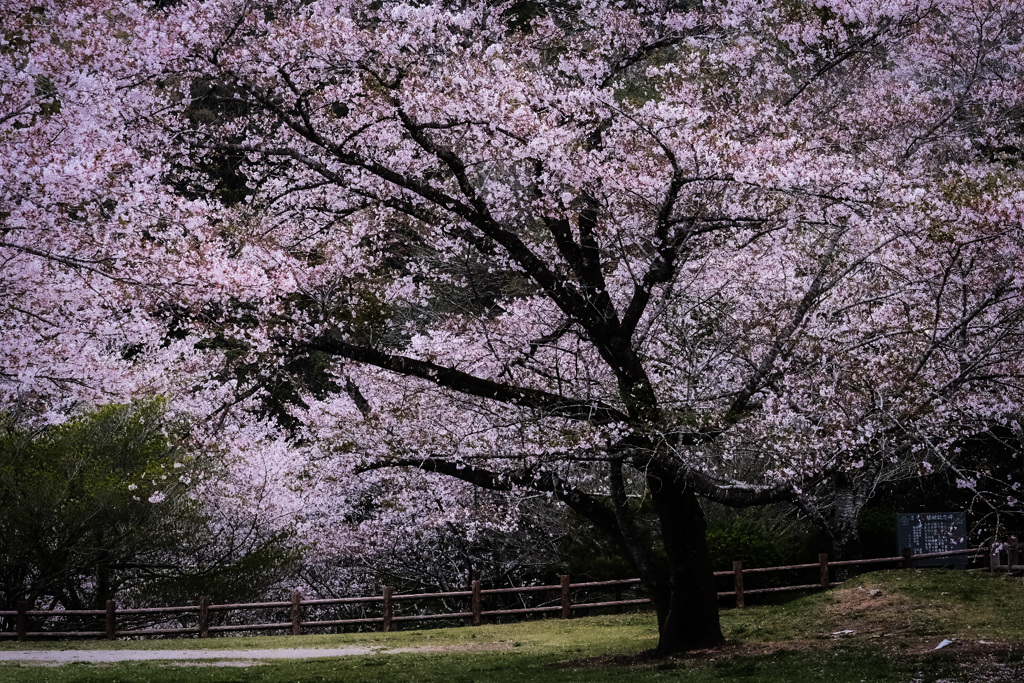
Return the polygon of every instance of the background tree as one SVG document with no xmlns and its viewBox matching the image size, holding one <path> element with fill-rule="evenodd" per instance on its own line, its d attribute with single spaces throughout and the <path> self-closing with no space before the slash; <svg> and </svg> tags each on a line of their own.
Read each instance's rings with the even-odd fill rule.
<svg viewBox="0 0 1024 683">
<path fill-rule="evenodd" d="M 102 609 L 109 598 L 125 604 L 146 604 L 211 592 L 226 599 L 260 597 L 290 570 L 296 554 L 285 534 L 254 533 L 252 527 L 215 524 L 201 495 L 213 473 L 211 466 L 183 451 L 177 427 L 165 419 L 162 400 L 125 405 L 110 405 L 57 426 L 37 428 L 20 424 L 15 414 L 3 413 L 0 422 L 0 505 L 5 512 L 0 523 L 0 595 L 5 609 L 13 609 L 21 599 L 43 609 Z"/>
<path fill-rule="evenodd" d="M 213 317 L 227 289 L 239 301 L 234 275 L 244 258 L 224 236 L 214 217 L 207 218 L 210 204 L 219 205 L 218 195 L 184 198 L 188 188 L 176 183 L 168 162 L 158 150 L 171 144 L 148 114 L 161 106 L 163 89 L 146 78 L 162 71 L 170 47 L 160 27 L 160 15 L 147 3 L 120 3 L 107 0 L 0 1 L 0 291 L 0 406 L 31 405 L 36 416 L 53 423 L 82 406 L 129 400 L 132 396 L 172 395 L 194 415 L 208 415 L 224 405 L 215 384 L 202 382 L 223 368 L 222 358 L 203 352 L 182 322 L 185 310 Z M 253 296 L 262 296 L 250 278 L 244 284 Z"/>
<path fill-rule="evenodd" d="M 102 401 L 104 395 L 126 398 L 134 388 L 153 379 L 136 361 L 143 350 L 157 344 L 161 329 L 147 309 L 152 288 L 167 275 L 161 258 L 176 212 L 160 189 L 160 159 L 140 155 L 132 146 L 126 125 L 132 116 L 131 106 L 146 99 L 142 90 L 125 96 L 124 82 L 145 70 L 133 41 L 143 10 L 130 3 L 116 11 L 104 2 L 16 2 L 0 2 L 0 84 L 0 281 L 3 342 L 0 346 L 0 399 L 4 404 L 33 403 L 38 413 L 56 415 L 82 400 Z"/>
<path fill-rule="evenodd" d="M 334 534 L 316 533 L 317 547 L 305 553 L 302 578 L 314 593 L 323 597 L 351 595 L 354 590 L 374 594 L 382 584 L 393 586 L 397 592 L 444 592 L 464 590 L 476 579 L 489 588 L 555 582 L 563 559 L 562 544 L 568 537 L 561 524 L 564 511 L 549 501 L 478 491 L 475 496 L 454 503 L 449 496 L 438 496 L 445 488 L 432 487 L 430 480 L 395 472 L 363 487 L 346 482 L 333 497 L 317 495 L 336 507 L 335 515 L 323 515 L 334 522 Z M 435 510 L 424 504 L 433 495 Z M 440 507 L 448 514 L 439 514 L 436 508 Z"/>
</svg>

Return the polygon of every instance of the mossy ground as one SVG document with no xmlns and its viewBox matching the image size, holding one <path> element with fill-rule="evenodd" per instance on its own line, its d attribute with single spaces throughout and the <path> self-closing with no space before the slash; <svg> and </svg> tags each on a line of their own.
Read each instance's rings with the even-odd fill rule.
<svg viewBox="0 0 1024 683">
<path fill-rule="evenodd" d="M 374 654 L 298 661 L 278 661 L 228 667 L 199 663 L 138 662 L 100 665 L 74 664 L 59 666 L 0 664 L 0 681 L 342 681 L 354 683 L 374 681 L 460 682 L 679 681 L 702 683 L 709 681 L 833 681 L 840 683 L 865 681 L 1001 683 L 1024 680 L 1024 579 L 982 573 L 937 570 L 900 570 L 862 575 L 827 593 L 801 597 L 785 604 L 724 611 L 721 618 L 728 643 L 722 648 L 658 660 L 642 654 L 656 644 L 655 621 L 648 613 L 537 621 L 479 627 L 344 635 L 97 642 L 2 644 L 0 648 L 233 649 L 362 645 L 380 650 Z M 943 640 L 954 641 L 940 650 L 934 649 Z M 409 652 L 385 652 L 396 649 L 413 649 Z"/>
</svg>

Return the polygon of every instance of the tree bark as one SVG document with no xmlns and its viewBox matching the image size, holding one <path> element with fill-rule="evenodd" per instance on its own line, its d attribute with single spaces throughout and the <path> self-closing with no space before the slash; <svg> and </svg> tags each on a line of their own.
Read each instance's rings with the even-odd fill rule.
<svg viewBox="0 0 1024 683">
<path fill-rule="evenodd" d="M 832 490 L 831 498 L 817 499 L 804 495 L 795 497 L 795 501 L 799 507 L 824 534 L 828 542 L 828 552 L 830 559 L 840 561 L 859 559 L 863 558 L 863 550 L 859 533 L 859 520 L 861 512 L 870 494 L 845 475 L 837 474 L 830 477 L 828 484 Z M 836 569 L 834 580 L 844 581 L 858 573 L 854 567 L 845 566 Z"/>
<path fill-rule="evenodd" d="M 839 526 L 829 537 L 829 555 L 836 560 L 855 560 L 863 558 L 863 551 L 859 531 L 855 524 L 851 526 L 845 525 Z"/>
<path fill-rule="evenodd" d="M 691 650 L 718 646 L 724 642 L 720 625 L 717 592 L 706 536 L 706 522 L 703 511 L 696 496 L 691 490 L 673 485 L 668 478 L 660 478 L 654 473 L 648 475 L 654 506 L 661 525 L 661 534 L 665 550 L 668 580 L 668 592 L 662 591 L 662 599 L 654 599 L 659 625 L 659 640 L 656 653 L 664 655 Z"/>
<path fill-rule="evenodd" d="M 828 526 L 825 530 L 828 538 L 830 556 L 838 560 L 848 560 L 863 559 L 863 549 L 859 529 L 860 515 L 869 497 L 867 477 L 857 479 L 844 475 L 836 475 L 833 479 L 836 491 L 833 514 Z M 863 571 L 851 566 L 838 568 L 835 580 L 844 581 Z"/>
</svg>

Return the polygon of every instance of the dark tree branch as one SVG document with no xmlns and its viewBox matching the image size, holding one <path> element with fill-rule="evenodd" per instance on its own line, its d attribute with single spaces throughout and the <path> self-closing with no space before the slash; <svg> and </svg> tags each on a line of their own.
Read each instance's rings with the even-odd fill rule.
<svg viewBox="0 0 1024 683">
<path fill-rule="evenodd" d="M 602 424 L 624 422 L 629 419 L 624 413 L 599 401 L 583 401 L 536 389 L 515 386 L 480 378 L 465 372 L 432 363 L 353 344 L 330 337 L 322 337 L 307 343 L 308 348 L 378 367 L 407 376 L 418 377 L 463 394 L 479 397 L 521 407 L 544 411 L 553 416 Z"/>
<path fill-rule="evenodd" d="M 614 512 L 598 498 L 573 487 L 553 473 L 525 471 L 498 474 L 487 469 L 463 463 L 456 463 L 446 459 L 428 456 L 424 458 L 406 458 L 379 462 L 359 468 L 358 472 L 390 468 L 413 468 L 452 477 L 485 489 L 497 491 L 510 491 L 517 487 L 552 493 L 562 502 L 595 525 L 600 530 L 608 534 L 617 542 L 624 543 Z"/>
</svg>

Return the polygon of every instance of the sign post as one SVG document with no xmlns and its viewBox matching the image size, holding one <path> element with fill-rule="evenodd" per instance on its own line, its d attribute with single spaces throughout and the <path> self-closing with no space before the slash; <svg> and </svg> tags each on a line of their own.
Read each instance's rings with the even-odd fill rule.
<svg viewBox="0 0 1024 683">
<path fill-rule="evenodd" d="M 910 548 L 913 554 L 925 554 L 967 549 L 967 535 L 966 512 L 940 512 L 938 513 L 898 513 L 898 529 L 899 549 Z M 914 566 L 922 567 L 931 566 L 951 566 L 957 569 L 966 569 L 967 557 L 963 555 L 914 560 Z"/>
</svg>

